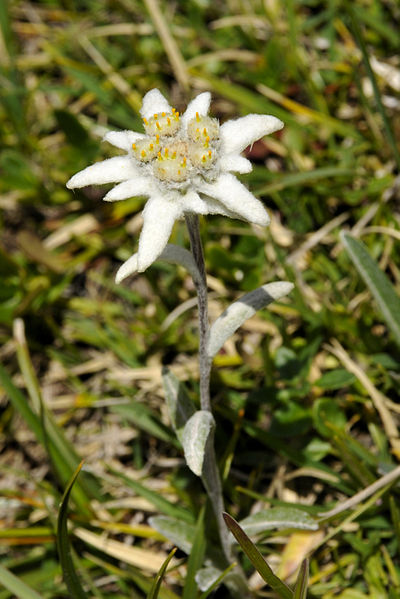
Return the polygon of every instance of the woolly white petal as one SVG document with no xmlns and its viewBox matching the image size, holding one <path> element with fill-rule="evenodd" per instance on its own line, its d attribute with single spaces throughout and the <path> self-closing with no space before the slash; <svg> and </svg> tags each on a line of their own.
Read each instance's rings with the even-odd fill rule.
<svg viewBox="0 0 400 599">
<path fill-rule="evenodd" d="M 144 96 L 142 104 L 140 111 L 142 118 L 150 118 L 154 114 L 164 112 L 171 112 L 172 108 L 164 97 L 158 89 L 152 89 Z"/>
<path fill-rule="evenodd" d="M 221 169 L 225 171 L 232 171 L 237 172 L 241 174 L 245 174 L 252 171 L 252 165 L 250 161 L 243 157 L 236 154 L 228 154 L 222 156 L 219 162 Z"/>
<path fill-rule="evenodd" d="M 206 116 L 208 112 L 211 100 L 211 95 L 208 91 L 200 94 L 190 102 L 184 114 L 182 115 L 181 120 L 182 124 L 186 129 L 188 122 L 196 116 L 196 112 L 202 116 Z"/>
<path fill-rule="evenodd" d="M 69 189 L 78 188 L 94 184 L 101 184 L 124 181 L 137 176 L 138 172 L 129 156 L 118 156 L 104 161 L 98 162 L 90 166 L 79 172 L 69 179 L 66 185 Z"/>
<path fill-rule="evenodd" d="M 137 272 L 138 268 L 138 253 L 134 253 L 128 260 L 124 262 L 118 270 L 116 274 L 115 281 L 118 284 L 133 273 Z"/>
<path fill-rule="evenodd" d="M 181 208 L 182 212 L 191 212 L 199 214 L 208 214 L 209 212 L 207 204 L 205 200 L 201 198 L 197 192 L 190 190 L 182 197 L 173 200 L 178 202 Z"/>
<path fill-rule="evenodd" d="M 271 115 L 265 115 L 251 114 L 236 120 L 229 120 L 221 126 L 220 135 L 222 144 L 221 149 L 223 153 L 237 152 L 238 153 L 242 151 L 249 145 L 253 143 L 257 140 L 280 129 L 284 126 L 283 122 Z"/>
<path fill-rule="evenodd" d="M 121 183 L 110 190 L 103 199 L 106 201 L 113 201 L 122 200 L 133 197 L 145 195 L 146 196 L 150 196 L 154 191 L 154 187 L 152 186 L 150 178 L 140 176 Z"/>
<path fill-rule="evenodd" d="M 148 268 L 159 256 L 164 249 L 170 236 L 175 220 L 179 218 L 182 214 L 182 210 L 179 203 L 159 196 L 153 196 L 148 201 L 143 211 L 143 226 L 139 241 L 138 256 L 138 271 L 142 272 Z"/>
<path fill-rule="evenodd" d="M 106 141 L 115 146 L 126 151 L 131 150 L 132 146 L 136 141 L 145 137 L 145 135 L 143 134 L 128 130 L 122 131 L 110 131 L 105 134 L 102 141 Z"/>
<path fill-rule="evenodd" d="M 261 202 L 254 197 L 245 186 L 240 183 L 232 174 L 227 173 L 219 176 L 215 183 L 203 185 L 202 192 L 218 200 L 229 210 L 237 214 L 240 218 L 259 225 L 265 226 L 269 224 L 270 220 L 268 215 Z"/>
</svg>

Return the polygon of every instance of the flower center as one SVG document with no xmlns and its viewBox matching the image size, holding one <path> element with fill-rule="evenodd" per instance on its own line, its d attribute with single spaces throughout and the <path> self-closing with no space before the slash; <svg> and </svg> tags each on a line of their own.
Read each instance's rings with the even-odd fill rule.
<svg viewBox="0 0 400 599">
<path fill-rule="evenodd" d="M 151 168 L 153 175 L 158 179 L 174 187 L 185 187 L 185 183 L 189 184 L 194 176 L 200 175 L 209 180 L 214 178 L 216 174 L 216 163 L 218 155 L 219 137 L 219 124 L 217 120 L 207 116 L 200 116 L 199 113 L 185 125 L 181 121 L 179 113 L 173 108 L 171 113 L 162 112 L 147 119 L 143 118 L 146 136 L 132 144 L 132 155 L 141 164 L 147 168 Z"/>
</svg>

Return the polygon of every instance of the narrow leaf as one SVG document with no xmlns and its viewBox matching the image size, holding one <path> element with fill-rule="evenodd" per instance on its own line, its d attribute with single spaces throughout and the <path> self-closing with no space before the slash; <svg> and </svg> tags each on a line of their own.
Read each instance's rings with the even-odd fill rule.
<svg viewBox="0 0 400 599">
<path fill-rule="evenodd" d="M 182 599 L 193 599 L 197 594 L 196 574 L 202 566 L 205 554 L 206 544 L 204 525 L 204 515 L 205 511 L 203 507 L 196 525 L 196 530 L 191 552 L 189 557 Z"/>
<path fill-rule="evenodd" d="M 382 314 L 398 345 L 400 345 L 400 300 L 388 278 L 381 270 L 375 260 L 371 257 L 364 244 L 343 232 L 339 235 L 352 261 L 377 302 Z"/>
<path fill-rule="evenodd" d="M 182 443 L 187 464 L 192 471 L 198 476 L 201 476 L 205 454 L 205 448 L 211 432 L 215 429 L 215 422 L 211 412 L 204 410 L 199 410 L 188 420 L 184 428 L 182 436 Z"/>
<path fill-rule="evenodd" d="M 277 528 L 279 529 L 286 528 L 293 528 L 303 530 L 318 530 L 318 525 L 312 517 L 307 513 L 299 509 L 290 507 L 278 507 L 260 511 L 242 520 L 239 524 L 247 534 L 252 535 L 264 532 L 266 530 Z"/>
<path fill-rule="evenodd" d="M 226 524 L 236 539 L 251 562 L 261 576 L 282 599 L 293 599 L 293 593 L 289 587 L 275 575 L 256 547 L 238 524 L 232 517 L 225 513 L 223 515 Z"/>
<path fill-rule="evenodd" d="M 186 391 L 184 386 L 174 374 L 165 366 L 163 369 L 162 377 L 166 401 L 171 423 L 176 433 L 179 440 L 181 441 L 183 429 L 187 422 L 195 412 L 195 408 Z"/>
<path fill-rule="evenodd" d="M 13 596 L 18 597 L 18 599 L 43 599 L 38 593 L 29 587 L 9 570 L 0 565 L 0 584 L 13 594 Z"/>
<path fill-rule="evenodd" d="M 187 250 L 179 246 L 172 244 L 167 244 L 167 245 L 157 260 L 162 260 L 174 264 L 179 264 L 188 270 L 194 281 L 200 280 L 200 275 L 191 253 Z M 129 276 L 136 273 L 138 269 L 137 254 L 136 252 L 125 262 L 121 266 L 117 272 L 115 280 L 117 284 L 121 282 Z"/>
<path fill-rule="evenodd" d="M 251 317 L 260 309 L 266 306 L 275 300 L 278 300 L 288 294 L 293 288 L 293 284 L 288 282 L 275 282 L 264 285 L 253 291 L 243 296 L 238 300 L 232 303 L 218 318 L 211 327 L 207 351 L 208 356 L 212 359 L 218 352 L 225 342 L 247 319 Z"/>
<path fill-rule="evenodd" d="M 180 519 L 167 516 L 154 516 L 149 518 L 149 524 L 156 530 L 163 535 L 170 541 L 180 549 L 190 556 L 196 529 L 194 525 L 186 522 Z"/>
<path fill-rule="evenodd" d="M 172 558 L 175 554 L 178 548 L 173 548 L 167 557 L 160 569 L 147 596 L 147 599 L 157 599 L 160 590 L 163 577 L 170 562 Z"/>
<path fill-rule="evenodd" d="M 172 503 L 166 499 L 159 493 L 153 491 L 147 488 L 139 482 L 134 480 L 121 472 L 111 467 L 107 468 L 116 476 L 123 480 L 127 486 L 135 491 L 139 495 L 145 498 L 161 512 L 173 518 L 176 518 L 186 523 L 194 521 L 192 515 L 186 510 L 178 505 Z"/>
<path fill-rule="evenodd" d="M 71 595 L 75 599 L 88 599 L 88 595 L 84 591 L 78 577 L 73 563 L 68 533 L 67 522 L 68 502 L 71 491 L 84 462 L 81 462 L 72 477 L 64 493 L 60 506 L 57 524 L 57 546 L 64 580 Z"/>
<path fill-rule="evenodd" d="M 223 580 L 237 564 L 233 563 L 222 572 L 214 567 L 210 567 L 199 570 L 196 576 L 196 581 L 201 591 L 205 591 L 200 595 L 199 599 L 206 599 L 214 589 L 216 589 Z"/>
<path fill-rule="evenodd" d="M 309 572 L 309 568 L 308 559 L 304 559 L 301 565 L 297 579 L 293 595 L 293 599 L 306 599 L 307 595 L 308 580 Z"/>
</svg>

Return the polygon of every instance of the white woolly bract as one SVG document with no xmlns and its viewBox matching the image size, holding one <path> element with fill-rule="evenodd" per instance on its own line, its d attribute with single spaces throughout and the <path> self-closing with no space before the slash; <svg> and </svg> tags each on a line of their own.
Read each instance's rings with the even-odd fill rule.
<svg viewBox="0 0 400 599">
<path fill-rule="evenodd" d="M 182 116 L 171 107 L 159 90 L 153 89 L 144 96 L 141 112 L 146 133 L 130 131 L 109 131 L 103 139 L 126 152 L 126 156 L 119 156 L 93 164 L 75 175 L 66 184 L 71 189 L 96 184 L 119 183 L 104 196 L 105 201 L 117 201 L 139 196 L 148 198 L 143 213 L 143 227 L 140 237 L 137 258 L 131 260 L 118 274 L 119 282 L 136 270 L 142 272 L 158 258 L 167 244 L 175 221 L 184 217 L 186 213 L 205 214 L 217 214 L 240 219 L 263 226 L 269 225 L 269 217 L 263 205 L 232 173 L 249 173 L 252 168 L 251 163 L 239 153 L 258 139 L 281 128 L 284 124 L 273 116 L 255 114 L 227 122 L 220 127 L 218 121 L 207 116 L 211 99 L 209 91 L 200 94 L 190 102 Z"/>
</svg>

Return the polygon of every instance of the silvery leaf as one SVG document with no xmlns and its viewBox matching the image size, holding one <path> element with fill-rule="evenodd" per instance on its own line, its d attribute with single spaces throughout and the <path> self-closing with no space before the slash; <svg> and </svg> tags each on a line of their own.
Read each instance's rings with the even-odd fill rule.
<svg viewBox="0 0 400 599">
<path fill-rule="evenodd" d="M 194 281 L 199 281 L 200 275 L 191 253 L 187 250 L 174 244 L 167 244 L 163 251 L 157 259 L 158 260 L 163 260 L 167 262 L 180 265 L 186 268 L 191 275 Z M 138 254 L 135 253 L 125 262 L 121 266 L 117 272 L 115 280 L 117 284 L 123 281 L 124 279 L 138 271 Z"/>
<path fill-rule="evenodd" d="M 197 476 L 201 476 L 203 466 L 205 451 L 205 447 L 210 434 L 213 430 L 215 426 L 215 422 L 211 412 L 204 410 L 199 410 L 188 420 L 184 428 L 181 440 L 183 447 L 186 461 L 188 466 Z"/>
<path fill-rule="evenodd" d="M 192 417 L 195 412 L 195 408 L 186 391 L 184 386 L 179 380 L 168 368 L 164 367 L 162 375 L 163 385 L 165 393 L 166 401 L 171 423 L 175 431 L 180 442 L 182 443 L 182 438 L 183 430 L 188 420 Z"/>
<path fill-rule="evenodd" d="M 187 554 L 190 555 L 191 550 L 196 531 L 195 526 L 187 522 L 168 516 L 163 516 L 153 516 L 149 518 L 149 525 L 163 535 L 175 545 Z"/>
<path fill-rule="evenodd" d="M 196 574 L 195 579 L 198 586 L 201 591 L 205 591 L 222 575 L 222 571 L 214 567 L 210 566 L 211 567 L 206 567 L 199 570 Z"/>
<path fill-rule="evenodd" d="M 252 515 L 247 517 L 240 522 L 240 525 L 249 536 L 264 532 L 265 531 L 271 529 L 293 528 L 303 530 L 318 530 L 318 523 L 307 513 L 297 508 L 285 507 L 278 507 L 269 509 L 262 510 Z"/>
<path fill-rule="evenodd" d="M 207 353 L 210 359 L 216 355 L 226 341 L 246 320 L 254 315 L 256 311 L 281 298 L 288 294 L 294 287 L 292 283 L 280 281 L 266 284 L 251 292 L 246 294 L 236 301 L 231 304 L 218 318 L 211 327 L 210 332 L 209 341 L 207 347 Z"/>
</svg>

